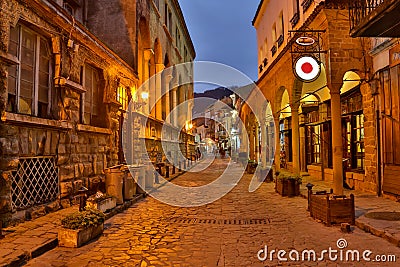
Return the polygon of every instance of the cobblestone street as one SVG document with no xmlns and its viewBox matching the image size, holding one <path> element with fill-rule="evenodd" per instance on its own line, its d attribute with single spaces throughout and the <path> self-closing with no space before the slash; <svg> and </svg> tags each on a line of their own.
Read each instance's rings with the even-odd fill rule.
<svg viewBox="0 0 400 267">
<path fill-rule="evenodd" d="M 396 266 L 396 263 L 362 262 L 330 261 L 326 253 L 324 261 L 299 261 L 279 262 L 275 252 L 272 262 L 268 259 L 261 263 L 257 256 L 258 252 L 268 246 L 268 252 L 281 249 L 288 252 L 284 257 L 289 257 L 289 252 L 294 249 L 301 252 L 306 249 L 315 250 L 318 258 L 322 251 L 330 249 L 338 250 L 337 241 L 343 237 L 347 242 L 348 246 L 342 250 L 344 255 L 347 250 L 359 250 L 362 258 L 362 251 L 371 250 L 371 261 L 377 255 L 400 255 L 399 248 L 382 239 L 363 232 L 357 228 L 350 234 L 343 234 L 338 227 L 328 227 L 311 219 L 307 211 L 307 200 L 300 197 L 292 198 L 282 197 L 275 193 L 273 183 L 265 183 L 255 192 L 249 193 L 248 188 L 252 175 L 245 174 L 239 184 L 227 195 L 212 204 L 195 208 L 179 208 L 160 203 L 149 196 L 126 211 L 115 216 L 106 222 L 104 234 L 98 239 L 78 249 L 56 248 L 29 262 L 27 266 L 197 266 L 275 266 L 279 265 L 306 266 L 366 266 Z M 218 159 L 210 167 L 203 171 L 195 173 L 187 173 L 177 178 L 174 183 L 187 186 L 199 186 L 214 180 L 222 173 L 229 161 Z"/>
</svg>

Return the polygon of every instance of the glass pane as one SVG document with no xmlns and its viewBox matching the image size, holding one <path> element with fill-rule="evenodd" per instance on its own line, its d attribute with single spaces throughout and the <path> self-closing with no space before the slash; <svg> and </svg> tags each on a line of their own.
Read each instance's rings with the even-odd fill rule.
<svg viewBox="0 0 400 267">
<path fill-rule="evenodd" d="M 13 65 L 8 67 L 8 93 L 11 94 L 16 95 L 16 91 L 17 83 L 16 85 L 17 79 L 17 66 Z"/>
<path fill-rule="evenodd" d="M 48 99 L 49 101 L 48 92 L 48 87 L 39 86 L 38 100 L 43 103 L 47 103 L 49 102 Z"/>
<path fill-rule="evenodd" d="M 22 51 L 21 58 L 21 63 L 23 63 L 27 65 L 32 66 L 34 65 L 34 59 L 35 55 L 34 53 L 35 45 L 35 41 L 36 39 L 34 35 L 30 33 L 25 30 L 23 30 L 22 35 L 22 44 L 21 53 Z"/>
<path fill-rule="evenodd" d="M 20 97 L 19 100 L 19 112 L 23 114 L 33 115 L 32 114 L 32 100 L 33 99 L 29 98 Z"/>
<path fill-rule="evenodd" d="M 39 101 L 38 104 L 38 117 L 45 118 L 48 116 L 48 103 L 43 103 Z"/>
<path fill-rule="evenodd" d="M 26 81 L 21 81 L 20 92 L 20 96 L 23 97 L 28 98 L 32 98 L 33 87 L 33 83 Z"/>
<path fill-rule="evenodd" d="M 19 38 L 19 26 L 15 27 L 11 27 L 10 30 L 10 38 L 8 50 L 8 53 L 12 55 L 17 57 L 18 56 Z"/>
<path fill-rule="evenodd" d="M 39 72 L 39 85 L 40 87 L 44 87 L 48 88 L 49 86 L 49 73 L 41 72 Z"/>
</svg>

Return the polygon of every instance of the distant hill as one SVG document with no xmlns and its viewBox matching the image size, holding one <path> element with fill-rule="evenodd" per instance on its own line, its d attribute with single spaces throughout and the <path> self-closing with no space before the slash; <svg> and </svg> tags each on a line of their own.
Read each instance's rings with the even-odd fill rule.
<svg viewBox="0 0 400 267">
<path fill-rule="evenodd" d="M 194 93 L 194 103 L 193 114 L 199 114 L 204 112 L 206 108 L 212 104 L 216 101 L 224 98 L 229 96 L 234 93 L 230 89 L 223 87 L 219 87 L 214 89 L 204 91 L 203 93 Z M 204 98 L 202 99 L 198 99 L 200 98 Z M 204 99 L 205 98 L 209 98 L 208 99 Z"/>
<path fill-rule="evenodd" d="M 210 90 L 207 90 L 202 93 L 194 93 L 194 98 L 205 97 L 212 98 L 218 100 L 219 100 L 227 96 L 229 96 L 233 93 L 231 89 L 221 87 Z"/>
</svg>

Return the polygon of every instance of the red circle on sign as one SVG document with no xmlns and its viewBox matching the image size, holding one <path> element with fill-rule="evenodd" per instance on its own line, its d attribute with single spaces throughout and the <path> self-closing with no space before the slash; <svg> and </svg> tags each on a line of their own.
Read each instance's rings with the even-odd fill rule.
<svg viewBox="0 0 400 267">
<path fill-rule="evenodd" d="M 304 73 L 308 74 L 312 72 L 313 70 L 313 66 L 308 62 L 304 62 L 306 63 L 302 64 L 301 68 Z"/>
</svg>

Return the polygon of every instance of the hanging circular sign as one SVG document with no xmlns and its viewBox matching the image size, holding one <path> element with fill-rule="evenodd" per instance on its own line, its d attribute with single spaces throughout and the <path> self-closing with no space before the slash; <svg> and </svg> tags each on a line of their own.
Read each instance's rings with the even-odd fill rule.
<svg viewBox="0 0 400 267">
<path fill-rule="evenodd" d="M 295 73 L 297 77 L 301 80 L 305 82 L 309 82 L 313 81 L 318 78 L 318 77 L 320 73 L 320 65 L 319 63 L 314 57 L 310 56 L 303 56 L 298 59 L 297 60 L 295 64 Z"/>
<path fill-rule="evenodd" d="M 315 42 L 316 41 L 312 38 L 307 36 L 303 36 L 301 37 L 300 37 L 296 39 L 296 43 L 303 46 L 309 46 L 314 44 Z"/>
</svg>

